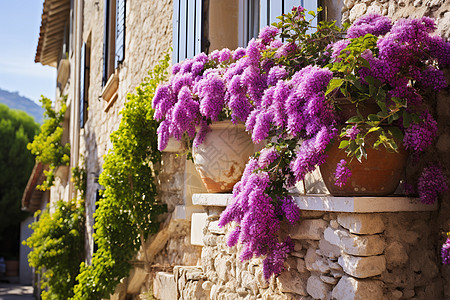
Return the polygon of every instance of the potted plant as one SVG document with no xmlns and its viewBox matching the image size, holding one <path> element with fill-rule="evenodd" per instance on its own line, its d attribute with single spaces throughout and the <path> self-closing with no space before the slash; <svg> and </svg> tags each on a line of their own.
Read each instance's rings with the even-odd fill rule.
<svg viewBox="0 0 450 300">
<path fill-rule="evenodd" d="M 346 157 L 333 164 L 333 185 L 344 186 L 352 173 L 353 163 L 365 163 L 370 149 L 384 148 L 389 152 L 401 152 L 401 143 L 416 157 L 430 144 L 437 131 L 436 123 L 426 108 L 424 97 L 446 86 L 443 74 L 438 65 L 449 64 L 450 44 L 431 34 L 435 29 L 433 20 L 427 18 L 396 21 L 393 25 L 389 18 L 373 15 L 365 16 L 348 29 L 347 39 L 344 30 L 335 26 L 334 22 L 320 22 L 314 33 L 308 34 L 311 24 L 305 17 L 305 10 L 301 7 L 294 7 L 291 13 L 282 15 L 278 24 L 263 29 L 257 39 L 250 42 L 246 49 L 231 51 L 227 49 L 208 55 L 201 55 L 186 63 L 174 67 L 174 74 L 179 78 L 162 88 L 153 101 L 161 123 L 159 132 L 162 146 L 170 135 L 180 138 L 185 134 L 194 139 L 194 146 L 200 144 L 208 129 L 208 123 L 216 121 L 223 115 L 230 117 L 233 122 L 243 121 L 255 144 L 266 141 L 266 146 L 249 160 L 240 181 L 234 186 L 232 201 L 221 216 L 219 225 L 223 226 L 233 221 L 238 224 L 228 238 L 228 245 L 233 247 L 239 240 L 244 244 L 241 260 L 263 255 L 263 268 L 265 279 L 281 272 L 286 258 L 293 246 L 289 238 L 279 238 L 280 224 L 284 219 L 293 224 L 299 220 L 300 214 L 289 190 L 307 174 L 326 162 L 333 143 Z M 430 165 L 418 180 L 418 192 L 422 201 L 428 203 L 435 201 L 438 192 L 446 189 L 445 178 L 438 166 Z M 202 99 L 211 99 L 210 104 L 201 106 Z M 201 57 L 203 67 L 194 68 Z M 194 75 L 186 75 L 186 70 L 196 70 Z M 183 86 L 193 85 L 188 92 Z M 352 108 L 345 114 L 347 103 Z M 201 128 L 196 134 L 195 127 L 199 124 Z"/>
</svg>

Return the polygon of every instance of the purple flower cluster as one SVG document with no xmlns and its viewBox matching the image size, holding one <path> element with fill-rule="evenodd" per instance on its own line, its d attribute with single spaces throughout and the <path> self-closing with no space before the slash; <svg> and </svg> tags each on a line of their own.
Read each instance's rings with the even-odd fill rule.
<svg viewBox="0 0 450 300">
<path fill-rule="evenodd" d="M 421 202 L 427 204 L 433 204 L 437 200 L 438 194 L 447 190 L 448 188 L 445 175 L 440 167 L 436 165 L 433 165 L 428 167 L 423 170 L 421 175 L 418 180 L 418 191 Z"/>
<path fill-rule="evenodd" d="M 432 90 L 437 92 L 447 86 L 444 74 L 433 62 L 437 62 L 442 66 L 450 64 L 450 44 L 439 37 L 431 35 L 436 29 L 434 21 L 426 16 L 419 19 L 400 19 L 391 26 L 391 21 L 387 17 L 374 14 L 364 15 L 348 29 L 347 40 L 341 40 L 332 45 L 333 52 L 332 57 L 335 62 L 340 61 L 339 55 L 353 39 L 370 33 L 378 37 L 377 44 L 378 53 L 376 55 L 370 50 L 365 51 L 361 56 L 369 62 L 370 68 L 360 68 L 359 74 L 363 80 L 369 75 L 385 84 L 389 84 L 393 90 L 397 90 L 396 94 L 406 94 L 411 87 L 411 83 L 415 88 Z M 409 95 L 403 95 L 406 100 Z"/>
<path fill-rule="evenodd" d="M 403 141 L 406 148 L 418 152 L 426 150 L 432 143 L 434 138 L 437 134 L 437 123 L 432 116 L 428 111 L 427 111 L 422 114 L 420 123 L 414 123 L 409 126 L 405 131 L 404 139 Z"/>
<path fill-rule="evenodd" d="M 334 175 L 335 175 L 336 180 L 335 185 L 341 187 L 345 186 L 349 177 L 351 177 L 352 173 L 348 166 L 348 163 L 344 160 L 342 159 L 337 165 L 337 167 Z"/>
<path fill-rule="evenodd" d="M 446 240 L 446 242 L 442 245 L 441 252 L 442 263 L 445 264 L 450 264 L 450 238 L 449 236 Z"/>
<path fill-rule="evenodd" d="M 262 151 L 258 159 L 251 159 L 247 165 L 242 178 L 235 186 L 233 192 L 233 201 L 222 214 L 219 222 L 219 226 L 223 226 L 233 221 L 239 224 L 231 233 L 228 238 L 227 243 L 230 247 L 235 245 L 239 241 L 244 245 L 243 250 L 240 256 L 241 260 L 248 260 L 255 256 L 265 256 L 263 263 L 263 270 L 265 279 L 268 280 L 271 275 L 280 273 L 283 269 L 283 265 L 288 255 L 293 249 L 293 242 L 288 238 L 283 241 L 278 241 L 278 232 L 280 228 L 281 219 L 284 215 L 288 221 L 293 224 L 298 221 L 300 217 L 300 213 L 299 209 L 293 201 L 292 197 L 281 197 L 274 199 L 268 195 L 271 183 L 271 175 L 265 169 L 279 157 L 279 156 L 273 148 L 267 148 Z"/>
<path fill-rule="evenodd" d="M 246 49 L 240 48 L 234 51 L 227 49 L 219 51 L 214 51 L 208 56 L 203 53 L 173 66 L 172 75 L 169 82 L 158 87 L 153 100 L 153 106 L 155 110 L 155 119 L 163 121 L 158 131 L 158 147 L 161 151 L 166 147 L 169 138 L 173 137 L 179 140 L 185 136 L 194 140 L 195 145 L 200 144 L 209 128 L 205 121 L 218 121 L 225 107 L 231 109 L 231 118 L 233 122 L 245 122 L 251 111 L 260 103 L 263 94 L 268 85 L 268 78 L 273 82 L 285 78 L 288 74 L 283 68 L 277 67 L 268 75 L 270 63 L 261 61 L 261 52 L 267 48 L 264 42 L 270 43 L 277 33 L 276 28 L 268 27 L 261 35 L 261 39 L 251 41 Z M 268 68 L 267 72 L 261 72 L 264 67 Z M 200 126 L 200 130 L 197 134 L 196 129 Z"/>
<path fill-rule="evenodd" d="M 360 130 L 356 125 L 346 130 L 346 134 L 344 134 L 352 140 L 354 140 L 356 139 L 358 134 L 360 133 Z"/>
<path fill-rule="evenodd" d="M 370 34 L 377 36 L 384 35 L 391 30 L 391 20 L 387 17 L 376 14 L 367 14 L 360 18 L 350 26 L 347 32 L 347 38 L 356 38 Z"/>
</svg>

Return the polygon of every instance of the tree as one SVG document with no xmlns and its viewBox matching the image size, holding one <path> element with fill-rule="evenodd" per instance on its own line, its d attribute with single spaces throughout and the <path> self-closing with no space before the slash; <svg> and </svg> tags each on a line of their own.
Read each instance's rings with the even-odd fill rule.
<svg viewBox="0 0 450 300">
<path fill-rule="evenodd" d="M 35 160 L 33 156 L 27 149 L 27 145 L 39 130 L 39 125 L 34 121 L 32 117 L 22 111 L 14 110 L 9 109 L 6 105 L 0 104 L 0 192 L 0 246 L 0 255 L 13 256 L 18 254 L 19 244 L 20 222 L 26 217 L 26 213 L 21 211 L 21 198 L 34 165 Z"/>
</svg>

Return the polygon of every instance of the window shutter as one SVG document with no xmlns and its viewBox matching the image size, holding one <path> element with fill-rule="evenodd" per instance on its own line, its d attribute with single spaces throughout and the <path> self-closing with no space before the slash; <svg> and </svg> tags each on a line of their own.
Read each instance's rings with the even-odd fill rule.
<svg viewBox="0 0 450 300">
<path fill-rule="evenodd" d="M 203 0 L 174 0 L 173 5 L 173 49 L 172 60 L 174 64 L 189 58 L 191 58 L 202 51 L 201 46 L 202 35 L 203 5 Z"/>
<path fill-rule="evenodd" d="M 280 21 L 276 18 L 283 14 L 291 11 L 292 7 L 301 5 L 303 7 L 308 10 L 312 10 L 317 12 L 317 0 L 261 0 L 260 7 L 260 29 L 271 24 Z M 317 20 L 315 19 L 312 26 L 317 26 Z M 311 18 L 311 16 L 307 14 L 306 18 Z"/>
<path fill-rule="evenodd" d="M 238 43 L 240 47 L 246 47 L 248 43 L 252 38 L 256 38 L 259 34 L 260 22 L 260 0 L 239 0 L 239 17 L 240 21 L 239 36 L 239 41 Z"/>
<path fill-rule="evenodd" d="M 86 67 L 86 43 L 83 43 L 81 50 L 80 67 L 80 80 L 79 85 L 80 91 L 79 104 L 80 128 L 84 128 L 85 120 L 85 114 L 84 116 L 85 108 L 85 89 Z"/>
<path fill-rule="evenodd" d="M 318 4 L 318 0 L 302 0 L 302 5 L 306 10 L 311 11 L 315 11 L 316 13 L 316 18 L 313 20 L 312 25 L 313 27 L 317 27 L 317 20 L 318 16 L 317 12 Z M 311 19 L 313 17 L 308 14 L 306 16 L 307 19 Z M 312 33 L 308 31 L 307 33 Z M 315 31 L 314 29 L 313 31 Z"/>
<path fill-rule="evenodd" d="M 123 62 L 124 58 L 125 50 L 125 22 L 126 4 L 126 0 L 116 0 L 116 19 L 115 42 L 115 68 L 117 68 L 119 64 Z"/>
<path fill-rule="evenodd" d="M 102 86 L 106 86 L 105 85 L 108 79 L 108 65 L 109 57 L 108 59 L 109 37 L 109 16 L 110 4 L 110 0 L 104 0 L 104 34 L 103 55 L 103 71 L 102 82 Z"/>
</svg>

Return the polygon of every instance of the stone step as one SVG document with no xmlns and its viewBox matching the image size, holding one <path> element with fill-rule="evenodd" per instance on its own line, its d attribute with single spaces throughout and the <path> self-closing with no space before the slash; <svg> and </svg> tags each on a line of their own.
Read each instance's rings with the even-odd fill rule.
<svg viewBox="0 0 450 300">
<path fill-rule="evenodd" d="M 157 272 L 155 278 L 153 282 L 153 293 L 154 297 L 160 300 L 177 300 L 177 289 L 174 274 L 166 272 Z"/>
</svg>

